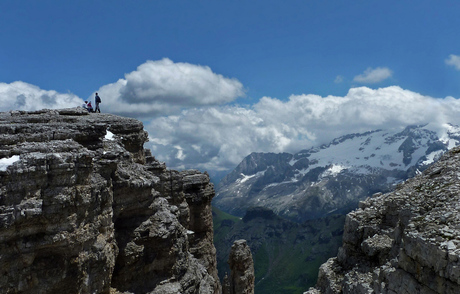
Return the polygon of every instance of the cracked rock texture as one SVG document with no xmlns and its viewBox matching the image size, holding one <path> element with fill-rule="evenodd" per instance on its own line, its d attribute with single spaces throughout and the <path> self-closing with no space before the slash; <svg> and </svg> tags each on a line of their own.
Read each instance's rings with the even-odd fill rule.
<svg viewBox="0 0 460 294">
<path fill-rule="evenodd" d="M 140 121 L 108 114 L 90 114 L 81 108 L 58 110 L 44 110 L 32 112 L 16 111 L 0 113 L 0 293 L 220 293 L 220 287 L 216 266 L 216 254 L 213 241 L 211 201 L 215 191 L 206 173 L 168 170 L 163 163 L 158 162 L 143 146 L 148 137 Z"/>
<path fill-rule="evenodd" d="M 305 293 L 389 293 L 422 293 L 426 294 L 437 293 L 460 293 L 460 149 L 456 148 L 447 153 L 437 162 L 422 174 L 399 185 L 395 191 L 387 194 L 377 194 L 360 203 L 359 209 L 347 215 L 344 231 L 343 244 L 337 256 L 321 266 L 316 288 Z"/>
<path fill-rule="evenodd" d="M 255 280 L 254 269 L 254 265 L 251 252 L 246 240 L 241 239 L 234 242 L 231 248 L 228 261 L 231 272 L 230 277 L 225 276 L 223 284 L 223 294 L 254 294 L 254 284 Z"/>
</svg>

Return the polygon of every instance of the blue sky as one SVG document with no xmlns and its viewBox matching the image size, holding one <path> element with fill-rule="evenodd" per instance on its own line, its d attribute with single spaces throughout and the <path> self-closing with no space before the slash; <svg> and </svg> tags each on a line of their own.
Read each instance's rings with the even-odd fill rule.
<svg viewBox="0 0 460 294">
<path fill-rule="evenodd" d="M 460 39 L 460 2 L 453 1 L 216 1 L 42 1 L 2 0 L 0 4 L 0 84 L 0 110 L 5 111 L 18 108 L 54 107 L 46 102 L 56 101 L 54 106 L 69 105 L 93 97 L 94 92 L 104 93 L 102 109 L 114 113 L 136 117 L 143 120 L 152 138 L 154 154 L 176 168 L 197 166 L 203 169 L 228 170 L 252 151 L 292 152 L 303 146 L 308 147 L 348 132 L 384 126 L 392 127 L 438 119 L 418 113 L 419 119 L 400 120 L 401 113 L 374 122 L 347 120 L 334 125 L 326 135 L 320 126 L 327 120 L 325 113 L 299 126 L 286 117 L 269 123 L 268 105 L 287 108 L 292 97 L 305 97 L 311 106 L 313 94 L 321 96 L 319 107 L 335 105 L 328 96 L 353 99 L 352 95 L 369 95 L 359 106 L 371 108 L 377 95 L 393 103 L 382 103 L 392 109 L 407 97 L 423 97 L 420 103 L 427 103 L 424 99 L 455 103 L 460 96 Z M 195 118 L 200 115 L 215 118 L 206 124 L 219 134 L 227 134 L 218 141 L 208 138 L 205 130 Z M 250 142 L 236 140 L 252 133 Z M 141 106 L 128 111 L 124 103 Z M 228 145 L 225 137 L 232 138 L 234 146 Z M 443 113 L 442 117 L 451 119 L 457 112 L 449 115 Z M 181 133 L 177 124 L 187 128 Z M 350 94 L 350 89 L 363 89 Z M 233 119 L 239 123 L 227 124 Z M 451 105 L 445 108 L 457 109 Z"/>
<path fill-rule="evenodd" d="M 452 77 L 452 71 L 448 71 L 443 61 L 459 47 L 460 3 L 456 1 L 134 1 L 5 1 L 0 4 L 0 36 L 4 43 L 0 48 L 0 82 L 10 82 L 20 80 L 48 89 L 54 89 L 61 92 L 69 91 L 85 98 L 102 85 L 115 81 L 147 60 L 157 60 L 166 57 L 174 61 L 206 65 L 222 75 L 239 79 L 248 90 L 248 98 L 258 99 L 263 96 L 273 96 L 282 99 L 292 94 L 311 93 L 322 95 L 344 95 L 353 84 L 351 79 L 369 67 L 387 66 L 394 71 L 393 78 L 378 86 L 394 84 L 429 95 L 442 97 L 459 94 L 458 74 Z M 346 77 L 344 84 L 336 85 L 334 80 L 339 75 Z"/>
</svg>

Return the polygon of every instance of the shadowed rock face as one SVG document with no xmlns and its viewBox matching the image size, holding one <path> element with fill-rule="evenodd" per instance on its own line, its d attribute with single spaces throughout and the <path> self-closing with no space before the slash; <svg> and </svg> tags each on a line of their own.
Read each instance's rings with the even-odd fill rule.
<svg viewBox="0 0 460 294">
<path fill-rule="evenodd" d="M 166 169 L 165 165 L 157 161 L 143 146 L 147 139 L 142 123 L 136 120 L 107 114 L 90 114 L 81 108 L 60 110 L 45 110 L 33 112 L 15 111 L 0 114 L 0 288 L 3 293 L 114 293 L 118 292 L 143 293 L 219 293 L 220 286 L 217 276 L 215 252 L 213 241 L 211 202 L 215 192 L 208 176 L 197 171 L 180 172 Z"/>
<path fill-rule="evenodd" d="M 279 218 L 272 210 L 262 207 L 253 207 L 248 209 L 243 219 L 244 222 L 247 222 L 251 220 L 256 218 L 260 218 L 268 220 L 271 220 Z"/>
<path fill-rule="evenodd" d="M 307 293 L 456 293 L 460 293 L 460 149 L 456 148 L 444 155 L 441 159 L 422 174 L 401 184 L 394 192 L 387 194 L 378 194 L 360 203 L 359 209 L 347 215 L 343 238 L 343 245 L 337 256 L 321 266 L 316 289 L 310 289 Z"/>
<path fill-rule="evenodd" d="M 230 277 L 226 276 L 224 279 L 223 294 L 254 294 L 254 283 L 255 279 L 254 272 L 254 265 L 252 257 L 251 251 L 245 240 L 241 239 L 234 242 L 231 249 L 228 261 L 230 268 L 231 272 Z"/>
</svg>

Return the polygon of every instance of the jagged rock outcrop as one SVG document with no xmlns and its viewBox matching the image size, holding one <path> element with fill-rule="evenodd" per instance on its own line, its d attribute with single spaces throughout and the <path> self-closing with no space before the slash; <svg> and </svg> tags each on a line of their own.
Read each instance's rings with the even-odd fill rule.
<svg viewBox="0 0 460 294">
<path fill-rule="evenodd" d="M 252 257 L 251 251 L 245 240 L 238 240 L 232 245 L 228 261 L 231 270 L 230 277 L 226 276 L 223 283 L 223 294 L 254 294 L 254 283 L 255 279 L 254 270 L 254 265 Z"/>
<path fill-rule="evenodd" d="M 305 293 L 450 293 L 460 293 L 460 148 L 456 148 L 445 155 L 422 174 L 407 181 L 389 194 L 378 194 L 360 203 L 359 209 L 347 215 L 343 238 L 343 245 L 337 256 L 321 266 L 316 289 L 312 289 Z"/>
<path fill-rule="evenodd" d="M 166 169 L 165 165 L 157 161 L 143 146 L 148 137 L 140 121 L 107 114 L 90 114 L 81 108 L 59 110 L 46 110 L 31 112 L 13 111 L 0 114 L 0 293 L 220 293 L 220 285 L 217 275 L 215 249 L 213 243 L 211 200 L 214 195 L 214 190 L 208 176 L 197 171 L 175 171 Z"/>
</svg>

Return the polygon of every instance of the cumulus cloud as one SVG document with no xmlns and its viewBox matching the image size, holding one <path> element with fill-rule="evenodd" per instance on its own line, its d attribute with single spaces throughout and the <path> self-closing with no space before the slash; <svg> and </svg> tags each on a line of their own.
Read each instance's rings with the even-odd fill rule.
<svg viewBox="0 0 460 294">
<path fill-rule="evenodd" d="M 198 168 L 204 170 L 221 170 L 232 169 L 246 156 L 252 152 L 297 152 L 303 149 L 329 142 L 335 138 L 346 134 L 384 128 L 402 128 L 408 125 L 431 123 L 437 126 L 447 122 L 460 124 L 460 101 L 451 97 L 437 99 L 400 88 L 396 86 L 378 89 L 371 89 L 366 87 L 352 88 L 345 97 L 331 96 L 323 97 L 316 95 L 292 95 L 287 102 L 265 96 L 256 104 L 250 107 L 226 106 L 190 109 L 182 112 L 178 115 L 161 117 L 152 120 L 146 127 L 149 132 L 151 140 L 149 144 L 157 158 L 167 162 L 168 166 L 176 168 Z"/>
<path fill-rule="evenodd" d="M 160 160 L 164 160 L 171 166 L 188 168 L 193 167 L 208 170 L 224 170 L 234 166 L 242 160 L 245 156 L 254 151 L 262 152 L 281 152 L 288 148 L 293 138 L 308 141 L 309 133 L 303 129 L 297 130 L 292 126 L 282 122 L 278 125 L 263 120 L 263 116 L 255 110 L 237 106 L 227 106 L 225 107 L 199 108 L 184 111 L 178 116 L 161 117 L 152 121 L 146 127 L 149 132 L 153 152 Z"/>
<path fill-rule="evenodd" d="M 362 87 L 353 88 L 344 96 L 292 95 L 287 101 L 269 97 L 264 97 L 252 106 L 229 105 L 229 102 L 244 94 L 242 83 L 212 72 L 210 68 L 183 63 L 174 63 L 167 58 L 160 61 L 148 61 L 115 83 L 103 86 L 98 91 L 103 98 L 103 111 L 144 118 L 144 124 L 151 138 L 147 146 L 159 160 L 165 161 L 170 168 L 196 168 L 212 172 L 229 171 L 251 152 L 295 152 L 325 143 L 342 135 L 384 128 L 402 128 L 408 125 L 431 123 L 434 128 L 445 123 L 460 124 L 460 100 L 451 97 L 437 98 L 426 96 L 395 86 L 377 89 Z M 62 94 L 22 82 L 15 82 L 10 84 L 0 83 L 0 110 L 5 111 L 13 109 L 34 110 L 45 108 L 62 108 L 80 105 L 83 101 L 72 93 Z"/>
<path fill-rule="evenodd" d="M 19 110 L 37 110 L 46 108 L 51 109 L 64 108 L 83 105 L 83 100 L 74 94 L 68 93 L 59 93 L 53 90 L 43 90 L 36 86 L 20 81 L 9 83 L 0 83 L 0 111 Z"/>
<path fill-rule="evenodd" d="M 169 59 L 165 58 L 158 61 L 148 61 L 138 67 L 136 71 L 126 74 L 124 78 L 100 88 L 98 92 L 103 101 L 104 108 L 111 113 L 141 116 L 149 116 L 168 115 L 180 112 L 183 109 L 194 107 L 213 106 L 227 103 L 245 95 L 243 85 L 237 80 L 214 73 L 209 67 L 185 63 L 175 63 Z"/>
<path fill-rule="evenodd" d="M 445 60 L 445 63 L 454 67 L 458 70 L 460 70 L 460 56 L 455 55 L 451 54 L 448 59 Z"/>
<path fill-rule="evenodd" d="M 365 70 L 363 74 L 358 75 L 354 77 L 353 81 L 360 83 L 367 84 L 378 83 L 392 76 L 392 71 L 389 69 L 385 67 L 378 67 L 374 69 L 369 67 L 369 68 Z"/>
</svg>

